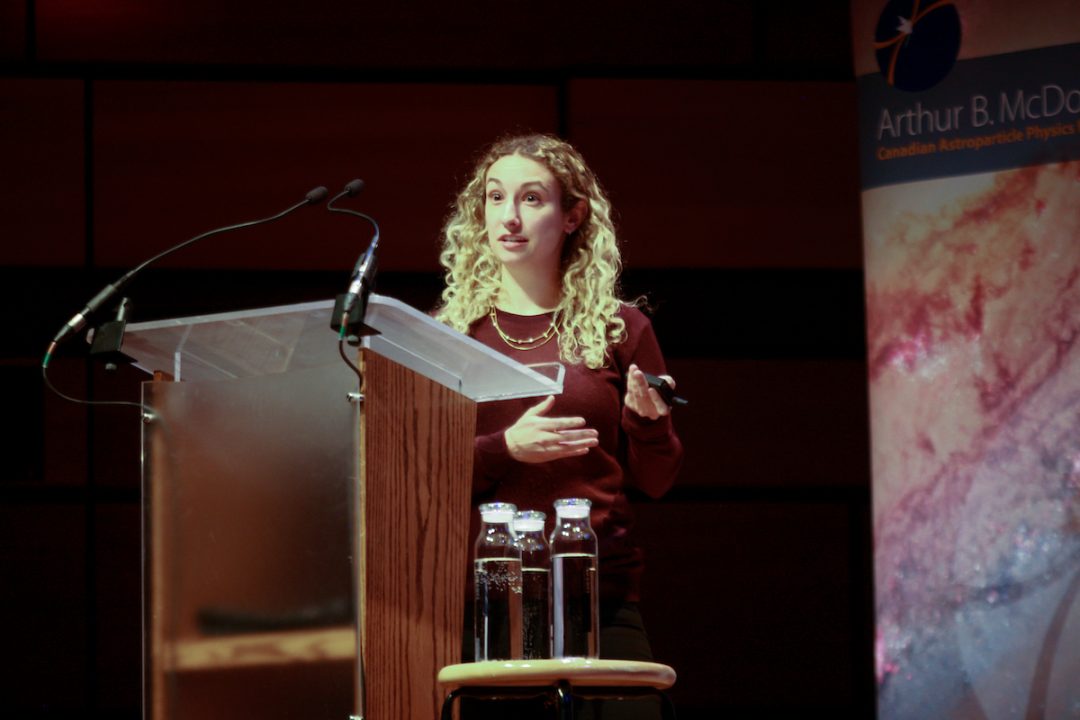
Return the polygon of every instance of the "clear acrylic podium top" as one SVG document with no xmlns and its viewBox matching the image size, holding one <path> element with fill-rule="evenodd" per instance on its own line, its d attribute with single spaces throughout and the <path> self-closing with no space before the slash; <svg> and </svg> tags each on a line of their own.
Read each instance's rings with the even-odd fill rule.
<svg viewBox="0 0 1080 720">
<path fill-rule="evenodd" d="M 148 372 L 161 371 L 172 374 L 174 380 L 191 382 L 231 380 L 342 364 L 335 333 L 329 327 L 334 301 L 325 301 L 131 324 L 126 329 L 122 352 L 135 359 L 135 365 Z M 562 393 L 563 367 L 557 363 L 526 367 L 393 298 L 371 294 L 364 322 L 379 333 L 363 338 L 363 346 L 477 402 Z"/>
</svg>

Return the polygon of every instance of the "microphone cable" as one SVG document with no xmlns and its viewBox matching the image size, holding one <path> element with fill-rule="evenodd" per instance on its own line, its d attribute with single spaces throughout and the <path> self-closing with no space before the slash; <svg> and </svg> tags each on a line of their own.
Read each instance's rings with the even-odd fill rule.
<svg viewBox="0 0 1080 720">
<path fill-rule="evenodd" d="M 132 281 L 137 274 L 153 263 L 202 239 L 223 233 L 275 221 L 288 215 L 302 207 L 320 202 L 329 194 L 325 187 L 320 186 L 309 191 L 303 200 L 276 214 L 268 217 L 213 229 L 186 240 L 159 253 L 130 270 L 115 282 L 107 285 L 99 292 L 57 332 L 46 351 L 41 364 L 44 382 L 49 389 L 63 399 L 80 404 L 93 405 L 126 405 L 138 407 L 147 413 L 147 408 L 143 404 L 124 401 L 93 401 L 74 398 L 59 391 L 48 378 L 47 371 L 49 364 L 59 345 L 72 334 L 82 329 L 90 317 Z"/>
</svg>

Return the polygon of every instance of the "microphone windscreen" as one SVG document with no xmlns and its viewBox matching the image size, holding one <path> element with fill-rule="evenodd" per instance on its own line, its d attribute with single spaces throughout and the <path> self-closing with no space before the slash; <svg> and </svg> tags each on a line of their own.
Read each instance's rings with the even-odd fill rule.
<svg viewBox="0 0 1080 720">
<path fill-rule="evenodd" d="M 352 197 L 359 193 L 364 188 L 364 181 L 361 179 L 354 179 L 345 185 L 344 191 L 347 196 Z"/>
<path fill-rule="evenodd" d="M 328 188 L 320 186 L 313 189 L 307 193 L 306 198 L 308 204 L 313 204 L 321 201 L 327 197 L 329 193 Z"/>
</svg>

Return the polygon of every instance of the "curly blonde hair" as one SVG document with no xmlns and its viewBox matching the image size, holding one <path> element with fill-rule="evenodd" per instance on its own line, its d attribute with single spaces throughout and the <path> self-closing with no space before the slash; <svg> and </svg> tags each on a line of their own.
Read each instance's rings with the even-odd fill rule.
<svg viewBox="0 0 1080 720">
<path fill-rule="evenodd" d="M 560 357 L 566 363 L 582 363 L 596 370 L 607 363 L 609 347 L 625 338 L 625 322 L 617 315 L 622 303 L 617 297 L 621 260 L 609 202 L 595 176 L 576 149 L 556 136 L 535 134 L 505 138 L 494 143 L 476 165 L 473 175 L 458 197 L 443 230 L 443 247 L 440 257 L 446 284 L 436 318 L 464 333 L 494 305 L 500 285 L 501 267 L 487 241 L 484 216 L 486 172 L 502 156 L 517 155 L 535 160 L 545 166 L 559 182 L 563 211 L 568 212 L 583 200 L 586 209 L 580 225 L 566 239 L 561 253 L 561 298 L 557 311 Z"/>
</svg>

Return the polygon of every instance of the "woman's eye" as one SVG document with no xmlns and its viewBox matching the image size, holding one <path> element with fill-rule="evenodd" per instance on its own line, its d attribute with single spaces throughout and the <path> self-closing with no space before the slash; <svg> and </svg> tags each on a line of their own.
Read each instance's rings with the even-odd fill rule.
<svg viewBox="0 0 1080 720">
<path fill-rule="evenodd" d="M 502 199 L 502 193 L 497 191 L 492 191 L 489 195 L 489 199 L 493 201 L 498 201 Z"/>
<path fill-rule="evenodd" d="M 525 200 L 528 202 L 539 202 L 540 198 L 538 194 L 532 193 L 527 193 L 525 196 Z"/>
</svg>

